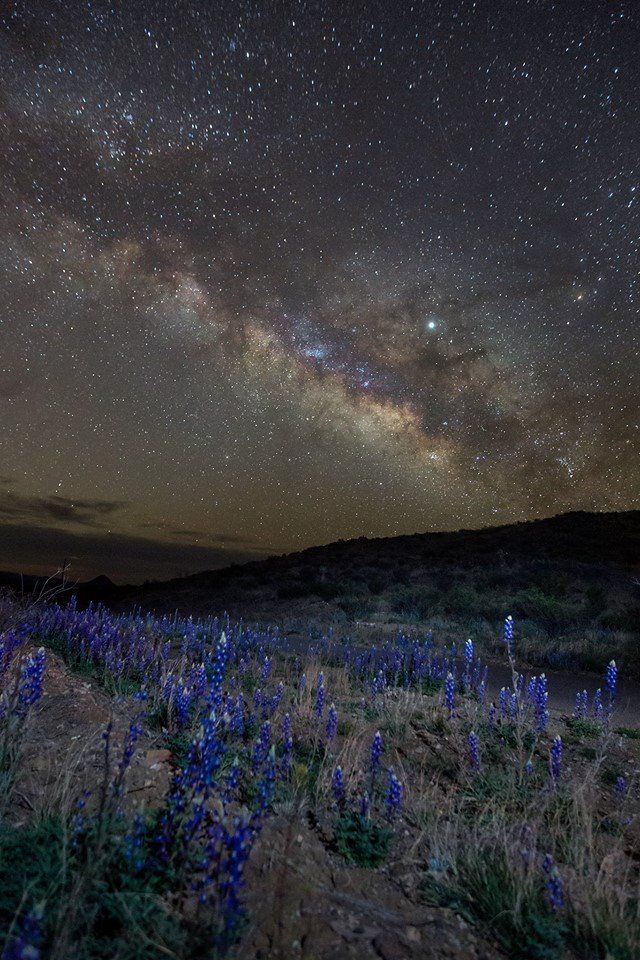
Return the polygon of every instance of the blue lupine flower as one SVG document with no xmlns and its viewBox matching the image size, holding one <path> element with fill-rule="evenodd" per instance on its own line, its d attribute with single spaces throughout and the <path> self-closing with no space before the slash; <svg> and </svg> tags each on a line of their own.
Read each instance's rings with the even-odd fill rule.
<svg viewBox="0 0 640 960">
<path fill-rule="evenodd" d="M 269 677 L 271 671 L 272 661 L 268 656 L 265 656 L 262 664 L 261 671 L 261 678 L 264 683 L 266 683 Z"/>
<path fill-rule="evenodd" d="M 29 707 L 35 704 L 40 698 L 42 694 L 45 663 L 45 653 L 44 648 L 40 647 L 35 654 L 31 654 L 26 657 L 22 661 L 18 695 L 20 705 Z"/>
<path fill-rule="evenodd" d="M 605 686 L 608 692 L 609 706 L 609 710 L 610 712 L 613 708 L 616 696 L 618 677 L 618 672 L 615 660 L 611 660 L 606 669 L 605 678 Z"/>
<path fill-rule="evenodd" d="M 383 693 L 386 688 L 387 683 L 385 674 L 383 670 L 379 670 L 376 675 L 372 683 L 371 687 L 373 696 L 375 697 L 380 694 Z"/>
<path fill-rule="evenodd" d="M 504 639 L 509 656 L 513 657 L 513 647 L 514 625 L 513 617 L 509 614 L 504 621 Z"/>
<path fill-rule="evenodd" d="M 266 719 L 261 726 L 259 736 L 254 748 L 252 759 L 252 768 L 257 771 L 265 761 L 268 755 L 271 745 L 271 728 L 270 721 Z"/>
<path fill-rule="evenodd" d="M 614 792 L 616 796 L 620 799 L 624 798 L 627 792 L 628 788 L 628 782 L 624 776 L 619 775 L 616 779 L 614 786 Z"/>
<path fill-rule="evenodd" d="M 316 695 L 315 713 L 318 718 L 322 718 L 324 711 L 325 694 L 324 677 L 323 672 L 320 672 L 318 679 L 318 683 Z"/>
<path fill-rule="evenodd" d="M 470 668 L 473 662 L 474 654 L 474 647 L 473 642 L 470 637 L 465 643 L 464 652 L 464 659 L 466 666 Z"/>
<path fill-rule="evenodd" d="M 534 698 L 534 703 L 536 726 L 539 732 L 543 732 L 546 728 L 548 721 L 549 715 L 547 707 L 548 701 L 548 697 L 547 680 L 545 674 L 541 674 L 537 679 L 535 687 Z"/>
<path fill-rule="evenodd" d="M 465 643 L 463 658 L 464 658 L 464 684 L 466 690 L 471 686 L 471 675 L 474 656 L 474 650 L 473 641 L 469 638 Z"/>
<path fill-rule="evenodd" d="M 344 808 L 346 800 L 345 789 L 343 774 L 341 766 L 337 766 L 333 772 L 331 784 L 332 793 L 337 806 L 341 810 Z"/>
<path fill-rule="evenodd" d="M 449 718 L 453 716 L 455 701 L 455 680 L 452 673 L 448 672 L 445 680 L 444 689 L 444 696 L 445 704 L 449 714 Z"/>
<path fill-rule="evenodd" d="M 554 739 L 551 747 L 549 764 L 552 783 L 554 787 L 560 778 L 562 773 L 563 747 L 561 736 L 557 735 Z"/>
<path fill-rule="evenodd" d="M 573 715 L 576 718 L 583 718 L 587 716 L 588 708 L 588 695 L 586 690 L 576 692 L 576 697 Z"/>
<path fill-rule="evenodd" d="M 177 722 L 180 727 L 184 727 L 189 723 L 190 711 L 192 703 L 192 692 L 180 682 L 174 689 L 173 696 L 173 704 L 175 709 Z"/>
<path fill-rule="evenodd" d="M 378 730 L 373 738 L 370 755 L 370 769 L 372 780 L 374 780 L 380 764 L 380 759 L 382 755 L 384 747 L 381 733 Z"/>
<path fill-rule="evenodd" d="M 327 717 L 326 728 L 326 733 L 327 741 L 331 742 L 336 735 L 338 726 L 338 714 L 335 706 L 332 702 L 330 706 Z"/>
<path fill-rule="evenodd" d="M 403 787 L 391 768 L 388 769 L 388 776 L 387 789 L 385 798 L 386 816 L 391 821 L 400 811 L 402 803 L 403 793 Z"/>
<path fill-rule="evenodd" d="M 469 762 L 472 769 L 478 771 L 480 768 L 479 739 L 477 735 L 474 731 L 469 732 L 468 740 Z"/>
<path fill-rule="evenodd" d="M 8 940 L 3 951 L 2 960 L 39 960 L 41 953 L 40 948 L 43 938 L 42 926 L 43 912 L 42 907 L 35 907 L 26 914 L 18 925 L 18 929 Z"/>
<path fill-rule="evenodd" d="M 546 876 L 545 884 L 547 891 L 549 903 L 552 911 L 556 912 L 564 907 L 564 893 L 562 880 L 556 866 L 553 858 L 550 854 L 546 854 L 542 862 L 542 868 Z"/>
<path fill-rule="evenodd" d="M 593 712 L 596 719 L 602 719 L 604 712 L 602 702 L 602 693 L 601 688 L 598 688 L 594 695 Z"/>
<path fill-rule="evenodd" d="M 136 872 L 140 872 L 145 865 L 144 844 L 146 833 L 146 828 L 145 819 L 139 811 L 134 816 L 131 830 L 124 836 L 124 855 L 133 867 Z"/>
</svg>

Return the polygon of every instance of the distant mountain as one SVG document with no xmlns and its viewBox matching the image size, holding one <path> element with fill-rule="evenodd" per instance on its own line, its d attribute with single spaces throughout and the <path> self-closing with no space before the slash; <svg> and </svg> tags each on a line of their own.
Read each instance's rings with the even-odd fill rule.
<svg viewBox="0 0 640 960">
<path fill-rule="evenodd" d="M 508 611 L 518 618 L 521 648 L 531 659 L 566 665 L 601 666 L 610 655 L 622 656 L 640 674 L 640 511 L 610 513 L 573 512 L 555 517 L 493 528 L 370 539 L 363 537 L 162 582 L 148 582 L 139 586 L 114 586 L 106 576 L 77 586 L 79 601 L 98 600 L 118 609 L 142 608 L 154 611 L 199 616 L 226 612 L 249 620 L 278 621 L 303 631 L 308 623 L 350 632 L 364 624 L 382 633 L 401 628 L 434 629 L 457 636 L 472 635 L 496 652 L 501 621 Z M 0 575 L 0 586 L 9 577 L 16 581 L 15 575 Z"/>
</svg>

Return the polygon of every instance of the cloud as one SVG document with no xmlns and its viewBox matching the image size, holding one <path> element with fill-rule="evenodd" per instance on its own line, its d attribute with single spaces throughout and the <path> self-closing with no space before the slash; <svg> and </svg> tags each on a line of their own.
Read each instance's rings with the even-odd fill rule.
<svg viewBox="0 0 640 960">
<path fill-rule="evenodd" d="M 118 582 L 140 582 L 141 574 L 150 579 L 165 579 L 252 560 L 268 552 L 257 546 L 246 549 L 171 543 L 148 538 L 103 532 L 83 533 L 23 523 L 9 523 L 1 527 L 0 567 L 13 571 L 27 571 L 39 574 L 50 574 L 59 567 L 63 559 L 70 561 L 70 578 L 82 580 L 101 572 Z"/>
<path fill-rule="evenodd" d="M 21 521 L 48 522 L 53 520 L 61 524 L 78 524 L 83 526 L 100 527 L 103 519 L 109 517 L 125 506 L 125 501 L 90 499 L 73 499 L 56 495 L 47 497 L 26 496 L 7 491 L 0 493 L 0 518 L 9 521 L 16 520 Z"/>
<path fill-rule="evenodd" d="M 138 525 L 141 529 L 161 532 L 172 537 L 188 538 L 192 540 L 196 539 L 200 541 L 200 545 L 220 546 L 225 545 L 245 546 L 254 549 L 258 546 L 253 539 L 245 536 L 226 533 L 212 533 L 198 529 L 193 529 L 181 527 L 177 527 L 172 524 L 162 520 L 147 520 Z"/>
</svg>

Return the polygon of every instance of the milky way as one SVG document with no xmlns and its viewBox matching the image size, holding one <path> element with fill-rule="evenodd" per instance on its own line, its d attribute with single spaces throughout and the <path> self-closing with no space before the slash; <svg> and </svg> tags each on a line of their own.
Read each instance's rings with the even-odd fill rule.
<svg viewBox="0 0 640 960">
<path fill-rule="evenodd" d="M 635 2 L 519 0 L 404 3 L 32 2 L 4 3 L 0 20 L 0 442 L 0 566 L 43 572 L 70 555 L 78 577 L 104 571 L 119 579 L 164 576 L 332 540 L 507 522 L 569 510 L 639 507 L 640 11 Z"/>
</svg>

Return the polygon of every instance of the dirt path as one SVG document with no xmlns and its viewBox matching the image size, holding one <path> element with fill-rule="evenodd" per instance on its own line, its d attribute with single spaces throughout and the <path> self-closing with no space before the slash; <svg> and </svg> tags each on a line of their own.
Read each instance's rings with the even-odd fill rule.
<svg viewBox="0 0 640 960">
<path fill-rule="evenodd" d="M 528 669 L 524 671 L 526 677 L 544 672 L 548 678 L 549 700 L 550 707 L 563 713 L 571 713 L 574 708 L 576 693 L 586 689 L 591 703 L 596 689 L 603 686 L 603 678 L 593 674 L 579 671 L 559 671 L 542 667 L 538 669 Z M 619 725 L 640 726 L 640 682 L 632 679 L 625 679 L 623 675 L 619 680 L 618 694 L 614 720 Z M 487 689 L 490 696 L 496 696 L 502 686 L 511 686 L 511 673 L 508 665 L 497 663 L 489 663 Z"/>
</svg>

